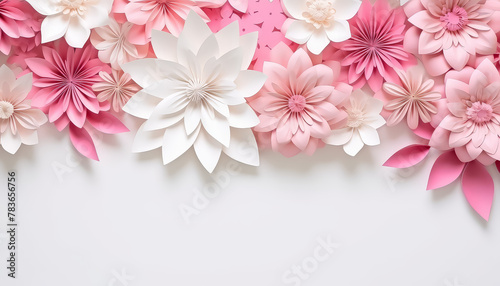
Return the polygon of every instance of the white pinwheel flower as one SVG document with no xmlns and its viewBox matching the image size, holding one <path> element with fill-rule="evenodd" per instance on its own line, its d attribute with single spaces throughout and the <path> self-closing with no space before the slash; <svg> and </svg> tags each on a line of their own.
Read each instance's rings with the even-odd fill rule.
<svg viewBox="0 0 500 286">
<path fill-rule="evenodd" d="M 351 96 L 349 101 L 344 108 L 348 115 L 346 126 L 340 129 L 332 130 L 331 135 L 323 140 L 326 143 L 332 145 L 343 146 L 344 151 L 350 156 L 354 156 L 362 149 L 364 145 L 373 146 L 380 144 L 380 139 L 377 130 L 386 123 L 384 118 L 380 114 L 383 108 L 383 102 L 368 95 L 360 90 L 356 90 Z"/>
<path fill-rule="evenodd" d="M 162 147 L 163 163 L 168 164 L 180 156 L 193 146 L 198 158 L 207 171 L 212 172 L 217 164 L 222 152 L 234 159 L 246 164 L 257 166 L 259 162 L 257 145 L 251 129 L 259 123 L 258 117 L 244 99 L 255 94 L 263 87 L 267 77 L 260 72 L 247 70 L 252 60 L 257 43 L 257 32 L 240 36 L 237 20 L 214 35 L 201 17 L 190 11 L 183 29 L 178 38 L 166 32 L 152 31 L 152 46 L 158 59 L 142 59 L 121 65 L 123 70 L 131 75 L 133 80 L 143 88 L 122 109 L 128 113 L 147 120 L 137 132 L 133 145 L 133 152 L 143 152 Z"/>
<path fill-rule="evenodd" d="M 77 48 L 82 48 L 89 37 L 91 29 L 107 25 L 109 20 L 109 15 L 114 0 L 26 0 L 38 13 L 46 16 L 42 23 L 41 28 L 42 43 L 50 42 L 58 39 L 64 37 L 67 43 L 71 46 Z"/>
<path fill-rule="evenodd" d="M 320 54 L 331 41 L 336 42 L 341 42 L 350 38 L 351 34 L 348 20 L 355 16 L 361 5 L 361 0 L 283 0 L 282 4 L 292 18 L 287 19 L 286 26 L 288 26 L 286 33 L 287 38 L 299 44 L 307 44 L 308 50 L 315 54 Z"/>
<path fill-rule="evenodd" d="M 17 79 L 13 71 L 3 64 L 0 69 L 0 142 L 4 150 L 12 154 L 16 153 L 22 144 L 30 145 L 34 145 L 38 143 L 37 128 L 47 122 L 47 118 L 41 110 L 37 109 L 31 108 L 31 100 L 27 99 L 28 94 L 32 87 L 32 73 L 24 75 Z"/>
</svg>

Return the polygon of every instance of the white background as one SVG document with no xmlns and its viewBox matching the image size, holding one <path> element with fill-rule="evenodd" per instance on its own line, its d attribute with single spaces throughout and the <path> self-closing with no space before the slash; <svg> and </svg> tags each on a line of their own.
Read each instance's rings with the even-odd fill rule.
<svg viewBox="0 0 500 286">
<path fill-rule="evenodd" d="M 299 285 L 312 286 L 340 285 L 351 286 L 479 286 L 500 285 L 500 200 L 495 199 L 489 224 L 484 222 L 468 205 L 457 182 L 440 190 L 426 191 L 428 173 L 437 154 L 433 152 L 422 165 L 403 171 L 382 167 L 383 162 L 398 149 L 419 140 L 401 127 L 379 129 L 383 141 L 380 146 L 363 149 L 355 159 L 345 155 L 341 148 L 328 146 L 311 157 L 301 155 L 289 159 L 270 151 L 261 151 L 261 166 L 257 168 L 236 164 L 240 171 L 227 176 L 231 159 L 223 158 L 212 176 L 206 173 L 191 152 L 166 167 L 162 165 L 160 150 L 135 155 L 130 152 L 134 131 L 126 134 L 105 136 L 97 141 L 101 162 L 84 159 L 71 148 L 67 131 L 58 133 L 52 125 L 45 125 L 40 131 L 40 145 L 23 147 L 15 157 L 0 151 L 0 258 L 6 266 L 6 197 L 7 171 L 13 169 L 18 172 L 18 248 L 18 279 L 8 279 L 6 267 L 0 267 L 0 285 L 101 286 L 149 286 L 164 285 L 187 286 L 274 286 L 299 284 L 286 282 L 283 277 L 292 266 L 308 263 L 310 274 Z M 230 179 L 220 183 L 221 192 L 187 222 L 179 210 L 181 206 L 192 206 L 197 191 L 216 185 L 218 178 Z M 314 268 L 312 259 L 321 239 L 337 242 L 339 246 Z M 136 130 L 140 122 L 127 116 L 124 121 L 131 130 Z M 499 187 L 500 181 L 495 170 L 490 169 Z"/>
</svg>

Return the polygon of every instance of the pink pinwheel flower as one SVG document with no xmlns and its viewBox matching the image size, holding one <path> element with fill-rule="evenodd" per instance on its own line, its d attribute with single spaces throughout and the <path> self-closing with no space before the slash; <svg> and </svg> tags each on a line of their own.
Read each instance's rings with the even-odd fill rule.
<svg viewBox="0 0 500 286">
<path fill-rule="evenodd" d="M 405 51 L 403 45 L 406 18 L 402 12 L 402 8 L 391 9 L 387 0 L 379 0 L 372 6 L 368 0 L 364 0 L 358 13 L 350 22 L 352 30 L 352 37 L 346 41 L 333 46 L 340 50 L 334 54 L 334 59 L 340 61 L 343 67 L 342 71 L 349 83 L 355 88 L 361 88 L 367 83 L 373 91 L 378 92 L 383 85 L 384 80 L 393 82 L 398 80 L 398 76 L 396 70 L 405 70 L 416 63 L 414 57 Z"/>
<path fill-rule="evenodd" d="M 135 25 L 130 29 L 129 42 L 138 45 L 144 45 L 150 42 L 152 30 L 161 30 L 166 31 L 178 36 L 183 27 L 189 11 L 193 10 L 207 22 L 209 21 L 208 17 L 194 1 L 188 0 L 117 0 L 113 7 L 113 11 L 115 18 L 123 20 L 123 13 L 127 20 Z"/>
<path fill-rule="evenodd" d="M 108 67 L 97 58 L 97 52 L 92 46 L 88 45 L 81 49 L 70 47 L 62 41 L 58 48 L 42 47 L 43 58 L 34 58 L 26 59 L 27 66 L 34 74 L 33 88 L 31 92 L 32 105 L 39 108 L 47 114 L 50 122 L 53 122 L 59 131 L 69 125 L 71 141 L 78 151 L 91 159 L 98 160 L 94 145 L 85 125 L 86 121 L 98 131 L 111 134 L 129 131 L 118 119 L 106 112 L 110 107 L 108 102 L 101 103 L 92 89 L 93 85 L 101 81 L 98 73 Z"/>
<path fill-rule="evenodd" d="M 299 49 L 294 53 L 286 44 L 280 43 L 271 52 L 272 62 L 265 62 L 263 71 L 268 77 L 264 87 L 257 96 L 250 101 L 250 105 L 259 113 L 260 124 L 254 128 L 255 132 L 260 133 L 258 137 L 259 143 L 264 147 L 268 146 L 288 157 L 293 156 L 301 152 L 311 155 L 316 149 L 324 146 L 322 139 L 330 135 L 332 129 L 343 124 L 347 117 L 347 113 L 339 108 L 352 92 L 352 87 L 344 83 L 337 83 L 339 68 L 339 63 L 330 63 L 334 69 L 324 64 L 314 64 L 309 55 L 303 49 Z"/>
<path fill-rule="evenodd" d="M 99 59 L 105 63 L 110 63 L 113 69 L 121 69 L 120 65 L 127 62 L 146 57 L 149 50 L 149 45 L 133 45 L 128 39 L 130 30 L 134 24 L 128 22 L 120 24 L 111 19 L 108 26 L 100 27 L 93 30 L 90 39 L 93 46 L 99 51 L 98 53 Z"/>
<path fill-rule="evenodd" d="M 17 0 L 4 0 L 0 2 L 0 52 L 6 55 L 9 55 L 12 46 L 22 45 L 25 43 L 35 43 L 37 42 L 33 39 L 40 30 L 41 23 L 37 19 L 35 10 L 25 1 Z M 40 43 L 40 39 L 37 40 L 38 44 Z"/>
<path fill-rule="evenodd" d="M 129 99 L 139 91 L 141 90 L 141 87 L 132 80 L 130 75 L 120 70 L 112 70 L 111 74 L 101 71 L 99 74 L 103 81 L 97 83 L 93 85 L 93 90 L 99 93 L 97 99 L 101 102 L 105 101 L 109 101 L 114 111 L 117 112 L 121 111 L 123 106 L 127 103 Z"/>
<path fill-rule="evenodd" d="M 398 71 L 399 81 L 393 82 L 388 82 L 384 83 L 383 88 L 374 96 L 384 102 L 384 108 L 388 111 L 387 122 L 387 126 L 393 126 L 399 123 L 406 117 L 406 121 L 409 128 L 414 129 L 418 127 L 420 121 L 427 123 L 431 123 L 433 115 L 437 114 L 438 110 L 437 103 L 442 97 L 440 89 L 433 79 L 429 79 L 426 74 L 425 69 L 421 66 L 416 66 L 408 69 L 408 72 Z"/>
<path fill-rule="evenodd" d="M 477 159 L 482 164 L 489 165 L 500 159 L 500 74 L 492 62 L 487 58 L 475 69 L 467 67 L 460 71 L 450 71 L 446 77 L 446 94 L 448 115 L 443 119 L 432 136 L 430 143 L 432 147 L 443 150 L 454 149 L 459 159 L 463 162 L 469 162 Z"/>
<path fill-rule="evenodd" d="M 496 52 L 497 44 L 497 38 L 495 34 L 500 28 L 498 8 L 492 10 L 492 5 L 497 5 L 497 1 L 487 0 L 412 0 L 404 6 L 405 13 L 409 17 L 408 21 L 414 25 L 408 31 L 405 37 L 405 46 L 415 54 L 420 54 L 424 64 L 430 75 L 435 76 L 445 74 L 449 69 L 461 70 L 477 55 L 490 55 Z"/>
</svg>

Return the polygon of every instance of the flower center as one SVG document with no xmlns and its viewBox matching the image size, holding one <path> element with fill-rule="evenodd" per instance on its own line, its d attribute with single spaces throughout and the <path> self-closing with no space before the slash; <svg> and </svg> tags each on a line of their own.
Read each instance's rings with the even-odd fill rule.
<svg viewBox="0 0 500 286">
<path fill-rule="evenodd" d="M 325 0 L 308 0 L 306 3 L 307 11 L 303 12 L 303 16 L 307 22 L 312 24 L 318 29 L 322 27 L 330 27 L 330 21 L 333 17 L 336 12 L 332 5 L 332 2 Z"/>
<path fill-rule="evenodd" d="M 293 112 L 298 113 L 303 111 L 306 105 L 306 100 L 304 96 L 300 95 L 293 95 L 293 96 L 289 98 L 288 105 L 288 106 L 292 113 Z"/>
<path fill-rule="evenodd" d="M 449 31 L 454 32 L 460 30 L 462 30 L 464 26 L 468 23 L 468 17 L 467 12 L 464 8 L 455 6 L 452 10 L 447 9 L 443 11 L 444 16 L 441 16 L 440 19 L 445 28 Z"/>
<path fill-rule="evenodd" d="M 481 102 L 475 102 L 467 109 L 466 114 L 469 119 L 478 124 L 482 124 L 483 123 L 488 122 L 492 119 L 493 115 L 493 110 L 491 106 L 491 105 Z"/>
<path fill-rule="evenodd" d="M 357 128 L 361 126 L 363 124 L 364 120 L 364 112 L 361 110 L 346 110 L 347 114 L 348 114 L 347 125 L 349 127 L 353 128 Z"/>
<path fill-rule="evenodd" d="M 207 92 L 206 91 L 205 85 L 201 83 L 191 83 L 188 88 L 187 91 L 187 96 L 191 101 L 198 102 L 202 100 L 206 97 Z"/>
<path fill-rule="evenodd" d="M 14 107 L 10 102 L 4 101 L 0 101 L 0 118 L 3 119 L 7 119 L 11 117 L 14 112 Z"/>
<path fill-rule="evenodd" d="M 74 16 L 78 15 L 83 16 L 87 10 L 86 3 L 90 0 L 59 0 L 59 4 L 62 8 L 63 10 L 63 14 L 69 14 L 70 16 Z"/>
</svg>

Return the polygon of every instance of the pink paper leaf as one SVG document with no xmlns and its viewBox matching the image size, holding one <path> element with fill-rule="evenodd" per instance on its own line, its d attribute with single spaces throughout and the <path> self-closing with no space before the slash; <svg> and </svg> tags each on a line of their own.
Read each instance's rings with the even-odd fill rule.
<svg viewBox="0 0 500 286">
<path fill-rule="evenodd" d="M 399 168 L 407 168 L 415 165 L 420 162 L 426 157 L 430 150 L 430 146 L 426 145 L 422 145 L 414 144 L 416 145 L 411 145 L 404 148 L 398 151 L 387 160 L 384 164 L 384 166 Z"/>
<path fill-rule="evenodd" d="M 69 128 L 70 134 L 70 138 L 73 145 L 81 154 L 89 158 L 94 160 L 99 161 L 97 153 L 92 139 L 88 132 L 83 128 L 79 128 L 72 124 L 71 123 Z"/>
<path fill-rule="evenodd" d="M 500 161 L 496 161 L 495 164 L 498 171 L 499 173 L 500 171 Z"/>
<path fill-rule="evenodd" d="M 458 178 L 464 169 L 465 163 L 460 161 L 453 150 L 451 150 L 439 156 L 435 162 L 431 170 L 427 187 L 427 190 L 431 190 L 440 188 L 450 184 Z"/>
<path fill-rule="evenodd" d="M 101 111 L 99 114 L 89 113 L 87 115 L 87 119 L 90 124 L 99 131 L 109 134 L 115 134 L 119 133 L 128 132 L 129 130 L 121 121 L 111 114 L 106 112 Z"/>
<path fill-rule="evenodd" d="M 484 166 L 480 163 L 476 161 L 472 161 L 466 165 L 462 178 L 462 188 L 466 198 L 469 203 L 476 212 L 488 222 L 494 194 L 494 183 L 492 177 Z"/>
<path fill-rule="evenodd" d="M 418 136 L 424 139 L 430 140 L 431 137 L 435 129 L 435 128 L 430 125 L 432 124 L 427 123 L 423 123 L 421 120 L 417 128 L 412 131 Z"/>
</svg>

